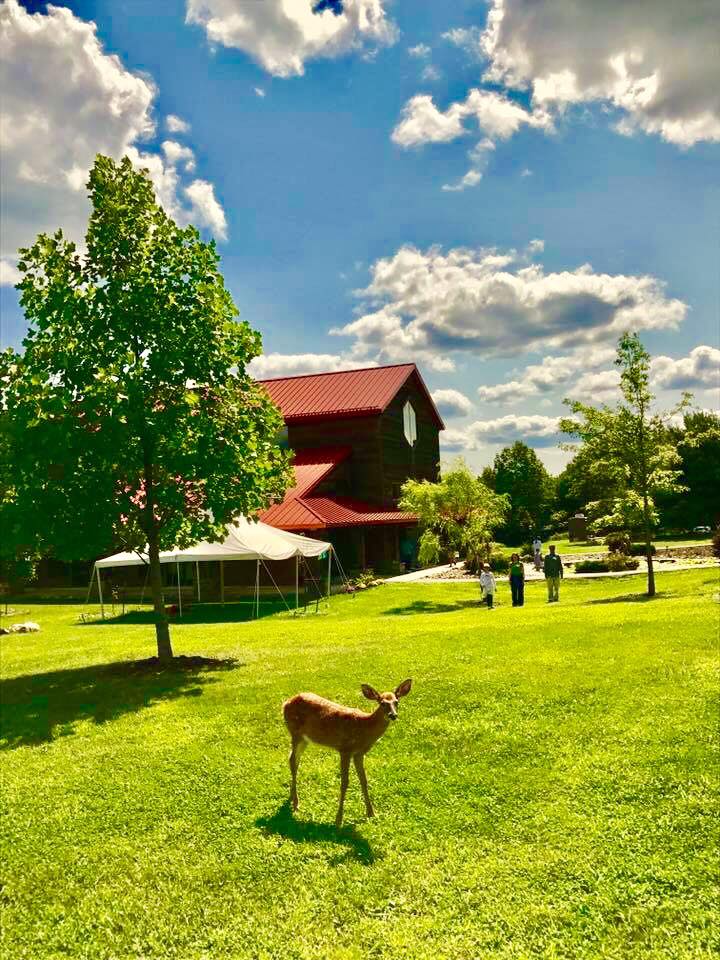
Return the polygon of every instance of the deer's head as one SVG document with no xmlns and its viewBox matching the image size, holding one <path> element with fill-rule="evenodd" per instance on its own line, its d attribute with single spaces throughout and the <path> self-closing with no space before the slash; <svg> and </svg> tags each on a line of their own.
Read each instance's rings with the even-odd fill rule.
<svg viewBox="0 0 720 960">
<path fill-rule="evenodd" d="M 367 699 L 374 700 L 378 703 L 384 712 L 386 718 L 395 721 L 398 717 L 397 709 L 399 699 L 407 695 L 410 691 L 412 683 L 412 679 L 405 679 L 394 691 L 381 693 L 377 691 L 371 686 L 367 684 L 363 684 L 361 688 L 363 694 Z"/>
</svg>

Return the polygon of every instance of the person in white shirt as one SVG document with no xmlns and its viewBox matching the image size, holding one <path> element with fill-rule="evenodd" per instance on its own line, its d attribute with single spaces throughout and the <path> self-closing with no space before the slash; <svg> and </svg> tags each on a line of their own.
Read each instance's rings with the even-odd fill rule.
<svg viewBox="0 0 720 960">
<path fill-rule="evenodd" d="M 489 609 L 493 609 L 494 595 L 496 587 L 495 579 L 488 563 L 485 563 L 480 576 L 480 585 L 483 597 Z"/>
<path fill-rule="evenodd" d="M 542 543 L 539 537 L 537 535 L 532 543 L 535 569 L 539 571 L 542 569 Z"/>
</svg>

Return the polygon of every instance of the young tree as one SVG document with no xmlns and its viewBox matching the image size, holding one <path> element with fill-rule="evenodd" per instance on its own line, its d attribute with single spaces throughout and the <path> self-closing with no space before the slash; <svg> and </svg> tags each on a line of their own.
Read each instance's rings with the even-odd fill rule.
<svg viewBox="0 0 720 960">
<path fill-rule="evenodd" d="M 11 442 L 10 481 L 2 510 L 18 543 L 50 551 L 62 559 L 87 558 L 119 544 L 130 550 L 147 549 L 159 658 L 173 657 L 164 605 L 159 556 L 160 550 L 221 537 L 228 523 L 239 515 L 251 516 L 283 494 L 290 477 L 287 457 L 274 441 L 283 419 L 267 395 L 246 372 L 246 364 L 261 351 L 260 335 L 235 317 L 238 312 L 223 282 L 214 243 L 203 243 L 194 227 L 179 228 L 157 204 L 149 177 L 124 158 L 119 164 L 98 155 L 88 185 L 92 208 L 83 254 L 60 233 L 39 236 L 32 247 L 21 251 L 19 291 L 29 327 L 22 354 L 4 353 L 1 372 L 3 421 Z"/>
<path fill-rule="evenodd" d="M 606 405 L 596 408 L 577 401 L 565 401 L 575 417 L 561 419 L 560 426 L 564 433 L 579 438 L 590 460 L 622 492 L 613 500 L 610 512 L 598 518 L 598 523 L 641 530 L 645 545 L 648 570 L 648 596 L 655 596 L 655 583 L 652 550 L 652 532 L 658 520 L 653 497 L 660 492 L 679 489 L 680 457 L 668 433 L 668 420 L 687 406 L 690 398 L 686 395 L 675 409 L 663 415 L 652 412 L 653 395 L 649 387 L 650 358 L 637 335 L 627 333 L 620 338 L 615 362 L 621 371 L 621 392 L 624 399 L 613 408 Z"/>
<path fill-rule="evenodd" d="M 553 481 L 535 451 L 521 441 L 517 441 L 510 446 L 504 448 L 495 457 L 493 471 L 495 480 L 494 488 L 497 493 L 507 494 L 510 502 L 510 511 L 502 532 L 506 543 L 517 543 L 529 539 L 534 532 L 541 530 L 547 521 L 552 497 Z"/>
<path fill-rule="evenodd" d="M 480 480 L 474 476 L 462 461 L 458 461 L 451 469 L 443 474 L 439 482 L 408 480 L 403 486 L 399 508 L 418 515 L 421 531 L 419 558 L 424 565 L 436 562 L 442 552 L 451 553 L 457 552 L 474 565 L 481 559 L 488 560 L 492 549 L 493 532 L 504 521 L 508 508 L 507 498 L 492 491 Z"/>
</svg>

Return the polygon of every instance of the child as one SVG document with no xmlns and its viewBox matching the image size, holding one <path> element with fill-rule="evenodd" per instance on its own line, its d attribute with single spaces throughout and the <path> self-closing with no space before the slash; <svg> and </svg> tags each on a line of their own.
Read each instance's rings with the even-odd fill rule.
<svg viewBox="0 0 720 960">
<path fill-rule="evenodd" d="M 496 586 L 494 576 L 490 568 L 489 564 L 485 563 L 480 576 L 480 586 L 489 610 L 493 608 L 494 595 Z"/>
</svg>

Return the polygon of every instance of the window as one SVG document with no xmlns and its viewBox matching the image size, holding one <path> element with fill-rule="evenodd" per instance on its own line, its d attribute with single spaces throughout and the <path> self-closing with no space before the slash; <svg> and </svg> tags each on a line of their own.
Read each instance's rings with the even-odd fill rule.
<svg viewBox="0 0 720 960">
<path fill-rule="evenodd" d="M 408 400 L 403 409 L 403 424 L 405 437 L 410 446 L 413 446 L 417 438 L 417 432 L 416 417 L 414 409 Z"/>
</svg>

